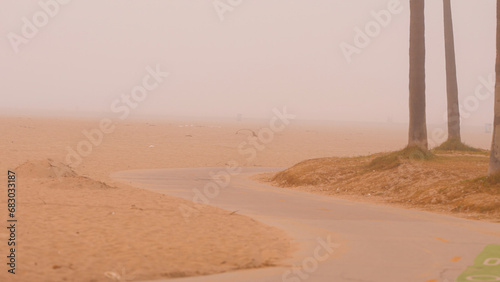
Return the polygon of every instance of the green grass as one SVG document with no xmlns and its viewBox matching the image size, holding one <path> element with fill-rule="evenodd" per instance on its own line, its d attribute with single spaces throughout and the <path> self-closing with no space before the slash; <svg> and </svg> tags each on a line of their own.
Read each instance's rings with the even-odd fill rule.
<svg viewBox="0 0 500 282">
<path fill-rule="evenodd" d="M 405 161 L 421 161 L 434 159 L 436 156 L 427 150 L 424 150 L 418 147 L 407 147 L 402 150 L 394 152 L 389 153 L 381 156 L 374 159 L 368 164 L 367 168 L 371 170 L 384 170 L 394 168 L 400 165 Z"/>
<path fill-rule="evenodd" d="M 482 150 L 475 148 L 474 148 L 463 143 L 460 140 L 456 139 L 449 139 L 443 143 L 439 146 L 433 149 L 435 151 L 456 151 L 477 152 L 482 152 Z"/>
</svg>

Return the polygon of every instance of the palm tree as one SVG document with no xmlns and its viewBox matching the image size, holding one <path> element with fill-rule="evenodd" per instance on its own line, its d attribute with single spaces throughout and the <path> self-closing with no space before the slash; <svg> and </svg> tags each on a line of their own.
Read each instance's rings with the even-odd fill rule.
<svg viewBox="0 0 500 282">
<path fill-rule="evenodd" d="M 409 136 L 408 147 L 417 147 L 423 150 L 427 151 L 428 147 L 426 122 L 425 79 L 425 31 L 424 0 L 410 0 L 410 64 L 409 87 Z"/>
<path fill-rule="evenodd" d="M 497 32 L 496 39 L 497 41 L 496 46 L 497 50 L 496 61 L 496 85 L 495 90 L 494 113 L 494 127 L 489 166 L 489 175 L 500 173 L 500 0 L 497 0 Z"/>
<path fill-rule="evenodd" d="M 457 141 L 461 144 L 460 123 L 460 118 L 458 96 L 458 87 L 456 69 L 455 49 L 454 42 L 454 37 L 451 4 L 451 0 L 443 0 L 444 4 L 444 28 L 445 46 L 446 68 L 447 105 L 448 117 L 448 141 Z"/>
</svg>

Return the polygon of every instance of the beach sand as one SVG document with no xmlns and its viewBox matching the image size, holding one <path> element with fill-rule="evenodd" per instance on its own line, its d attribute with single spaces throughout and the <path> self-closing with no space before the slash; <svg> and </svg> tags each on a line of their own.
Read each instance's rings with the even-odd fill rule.
<svg viewBox="0 0 500 282">
<path fill-rule="evenodd" d="M 5 225 L 7 214 L 7 170 L 16 171 L 17 264 L 15 276 L 8 274 L 6 264 L 2 263 L 0 281 L 100 281 L 139 280 L 207 274 L 238 269 L 278 265 L 291 254 L 294 248 L 291 238 L 283 232 L 245 217 L 216 208 L 208 207 L 196 217 L 186 220 L 180 212 L 179 206 L 194 206 L 191 202 L 124 185 L 108 177 L 113 172 L 135 169 L 209 167 L 222 167 L 228 164 L 243 166 L 287 167 L 306 159 L 334 156 L 354 156 L 399 149 L 406 144 L 406 126 L 394 124 L 370 124 L 293 122 L 282 131 L 273 133 L 269 142 L 254 150 L 256 158 L 249 158 L 249 130 L 236 133 L 239 129 L 250 129 L 257 133 L 260 129 L 269 127 L 269 121 L 202 121 L 198 120 L 142 121 L 121 121 L 113 124 L 113 132 L 99 133 L 101 120 L 24 117 L 0 117 L 0 124 L 2 156 L 0 160 L 1 178 L 5 188 L 0 201 L 3 211 L 0 218 Z M 464 140 L 471 145 L 487 149 L 492 136 L 478 128 L 464 130 Z M 8 255 L 7 242 L 10 231 L 2 227 L 0 235 L 2 257 Z M 74 154 L 78 149 L 85 154 Z"/>
</svg>

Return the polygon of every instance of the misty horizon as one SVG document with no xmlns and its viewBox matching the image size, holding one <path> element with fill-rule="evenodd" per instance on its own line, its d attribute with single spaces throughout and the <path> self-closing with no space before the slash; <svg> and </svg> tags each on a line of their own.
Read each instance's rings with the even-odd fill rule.
<svg viewBox="0 0 500 282">
<path fill-rule="evenodd" d="M 146 72 L 144 68 L 158 66 L 170 75 L 135 108 L 132 116 L 181 117 L 264 118 L 270 115 L 272 108 L 285 106 L 301 120 L 318 120 L 408 123 L 408 64 L 409 8 L 406 0 L 360 1 L 317 1 L 313 3 L 276 1 L 256 2 L 243 2 L 222 13 L 213 4 L 217 2 L 195 1 L 185 2 L 111 3 L 66 1 L 30 39 L 14 48 L 8 34 L 22 35 L 24 18 L 33 23 L 33 16 L 44 9 L 37 1 L 6 3 L 1 27 L 4 64 L 0 68 L 4 93 L 1 113 L 39 114 L 60 116 L 89 115 L 97 117 L 113 114 L 112 104 L 140 84 Z M 482 125 L 493 122 L 493 96 L 490 90 L 495 58 L 495 10 L 493 1 L 474 2 L 463 0 L 453 2 L 459 93 L 463 125 Z M 446 98 L 442 3 L 436 0 L 426 5 L 427 82 L 427 118 L 429 124 L 446 124 Z M 378 23 L 380 29 L 362 49 L 354 43 L 372 22 Z M 390 5 L 401 5 L 388 19 L 376 17 Z M 349 56 L 340 48 L 347 44 L 359 50 Z M 474 98 L 477 88 L 482 86 L 481 99 Z"/>
</svg>

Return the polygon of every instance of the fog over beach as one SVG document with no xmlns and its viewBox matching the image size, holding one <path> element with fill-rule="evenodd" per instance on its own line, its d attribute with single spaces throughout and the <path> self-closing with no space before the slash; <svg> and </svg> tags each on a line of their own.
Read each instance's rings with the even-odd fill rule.
<svg viewBox="0 0 500 282">
<path fill-rule="evenodd" d="M 170 77 L 135 110 L 133 115 L 196 117 L 267 117 L 271 108 L 285 105 L 301 119 L 355 121 L 408 122 L 408 29 L 409 9 L 407 1 L 325 1 L 285 3 L 281 1 L 244 1 L 230 10 L 216 9 L 211 1 L 149 1 L 143 4 L 92 1 L 68 1 L 30 38 L 24 43 L 12 44 L 8 37 L 11 32 L 23 38 L 24 17 L 33 24 L 33 17 L 43 10 L 37 1 L 3 3 L 1 33 L 5 35 L 0 43 L 2 47 L 0 71 L 4 93 L 2 107 L 3 111 L 20 113 L 41 110 L 55 114 L 93 113 L 103 115 L 111 111 L 111 104 L 123 94 L 129 94 L 144 76 L 146 67 L 160 64 L 162 71 L 170 72 Z M 458 0 L 453 3 L 460 102 L 471 117 L 463 118 L 463 124 L 481 125 L 492 122 L 492 96 L 485 88 L 481 89 L 484 99 L 473 99 L 477 87 L 494 72 L 495 44 L 494 2 Z M 443 124 L 446 111 L 442 9 L 441 1 L 429 1 L 426 6 L 428 123 Z M 381 13 L 380 25 L 371 31 L 368 44 L 356 45 L 357 29 L 363 31 L 378 19 L 373 15 L 385 11 L 392 5 L 399 8 L 387 19 Z M 347 59 L 341 48 L 343 42 L 359 49 Z"/>
<path fill-rule="evenodd" d="M 0 282 L 67 281 L 303 282 L 359 281 L 412 282 L 486 281 L 485 277 L 500 281 L 500 106 L 498 82 L 500 31 L 500 0 L 323 0 L 307 1 L 263 0 L 161 0 L 127 1 L 26 0 L 0 2 L 0 137 Z"/>
</svg>

